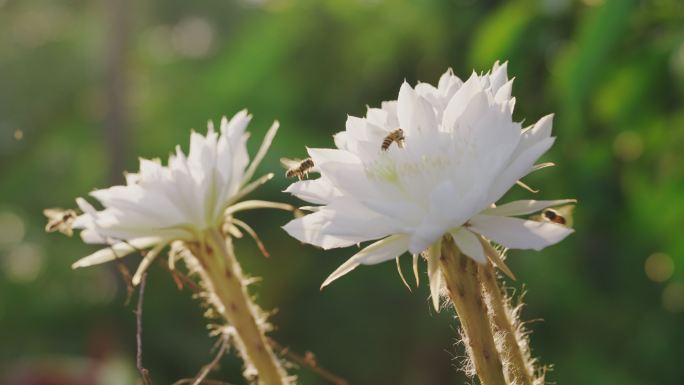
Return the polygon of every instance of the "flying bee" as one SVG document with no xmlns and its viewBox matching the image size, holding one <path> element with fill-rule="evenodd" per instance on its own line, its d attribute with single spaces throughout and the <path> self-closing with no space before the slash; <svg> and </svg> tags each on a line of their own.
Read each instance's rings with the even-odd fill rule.
<svg viewBox="0 0 684 385">
<path fill-rule="evenodd" d="M 304 179 L 312 169 L 314 167 L 314 163 L 311 158 L 307 158 L 303 160 L 298 160 L 283 158 L 281 158 L 281 162 L 287 169 L 285 176 L 289 178 L 296 177 L 300 180 Z"/>
<path fill-rule="evenodd" d="M 387 151 L 390 146 L 395 141 L 399 147 L 399 148 L 403 148 L 405 139 L 403 129 L 397 128 L 389 133 L 383 140 L 380 150 Z"/>
<path fill-rule="evenodd" d="M 43 210 L 44 215 L 48 218 L 48 222 L 45 228 L 45 231 L 50 232 L 58 231 L 68 236 L 73 236 L 72 224 L 78 214 L 73 210 L 68 209 L 66 210 L 54 208 Z"/>
<path fill-rule="evenodd" d="M 574 210 L 575 205 L 566 205 L 554 209 L 548 208 L 544 209 L 541 213 L 540 217 L 541 220 L 558 224 L 568 227 L 572 227 L 573 223 L 572 211 Z"/>
</svg>

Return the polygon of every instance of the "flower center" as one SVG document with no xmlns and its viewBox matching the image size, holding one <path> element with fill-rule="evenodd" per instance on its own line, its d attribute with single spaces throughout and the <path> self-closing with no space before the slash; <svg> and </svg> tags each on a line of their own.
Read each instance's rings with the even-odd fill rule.
<svg viewBox="0 0 684 385">
<path fill-rule="evenodd" d="M 424 182 L 427 175 L 441 175 L 450 165 L 449 159 L 445 156 L 437 154 L 432 155 L 421 155 L 413 159 L 396 159 L 388 154 L 380 157 L 374 161 L 366 165 L 365 170 L 367 176 L 371 179 L 397 184 L 402 180 L 414 180 Z"/>
</svg>

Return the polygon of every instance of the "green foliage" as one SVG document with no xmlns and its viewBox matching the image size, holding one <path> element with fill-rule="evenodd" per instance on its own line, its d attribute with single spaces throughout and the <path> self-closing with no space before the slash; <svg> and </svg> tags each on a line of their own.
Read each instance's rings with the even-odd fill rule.
<svg viewBox="0 0 684 385">
<path fill-rule="evenodd" d="M 402 80 L 434 82 L 450 66 L 462 77 L 489 68 L 495 60 L 510 60 L 510 76 L 515 76 L 516 116 L 530 124 L 545 114 L 555 112 L 556 145 L 545 158 L 559 165 L 530 176 L 526 182 L 541 191 L 537 197 L 577 197 L 576 233 L 561 244 L 540 252 L 511 252 L 509 263 L 519 280 L 513 285 L 528 291 L 523 319 L 545 321 L 531 324 L 533 353 L 555 368 L 546 378 L 560 384 L 681 384 L 684 333 L 684 167 L 684 8 L 679 0 L 638 0 L 396 1 L 287 0 L 182 2 L 174 1 L 128 2 L 125 59 L 127 129 L 121 147 L 114 148 L 105 136 L 112 13 L 103 9 L 102 2 L 27 0 L 0 0 L 0 382 L 13 384 L 11 377 L 28 368 L 34 373 L 79 372 L 89 365 L 109 367 L 122 384 L 135 377 L 134 319 L 115 265 L 71 272 L 70 263 L 94 249 L 58 235 L 43 233 L 43 207 L 73 207 L 73 198 L 119 178 L 123 168 L 111 175 L 112 150 L 123 156 L 127 170 L 136 170 L 137 156 L 165 158 L 178 142 L 186 149 L 191 127 L 203 132 L 206 121 L 247 107 L 253 113 L 251 154 L 272 120 L 279 119 L 283 127 L 260 172 L 276 171 L 279 176 L 254 197 L 297 202 L 279 192 L 288 185 L 277 162 L 280 157 L 303 157 L 305 147 L 332 146 L 331 134 L 343 129 L 347 114 L 360 115 L 383 100 L 395 98 Z M 456 333 L 449 312 L 431 314 L 426 283 L 412 293 L 406 292 L 391 263 L 359 269 L 320 293 L 319 284 L 352 250 L 324 252 L 297 243 L 278 228 L 290 219 L 282 212 L 258 212 L 243 216 L 262 236 L 273 257 L 265 260 L 248 238 L 238 242 L 238 255 L 246 271 L 263 279 L 255 290 L 264 309 L 279 309 L 271 318 L 278 328 L 272 336 L 295 351 L 314 351 L 320 364 L 356 384 L 427 384 L 466 383 L 458 368 Z M 197 304 L 188 291 L 178 291 L 167 273 L 156 267 L 149 277 L 144 318 L 144 361 L 159 385 L 192 375 L 210 359 L 210 342 Z M 662 283 L 649 280 L 643 266 L 652 253 L 665 253 L 675 270 Z M 239 383 L 240 361 L 228 357 L 215 377 Z M 323 380 L 301 369 L 302 384 L 324 384 Z M 515 189 L 507 199 L 531 196 Z"/>
</svg>

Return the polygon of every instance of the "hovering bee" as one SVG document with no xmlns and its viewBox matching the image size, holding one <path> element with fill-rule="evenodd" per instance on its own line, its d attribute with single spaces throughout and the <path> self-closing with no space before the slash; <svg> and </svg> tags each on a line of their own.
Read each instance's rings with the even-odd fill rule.
<svg viewBox="0 0 684 385">
<path fill-rule="evenodd" d="M 53 232 L 58 231 L 68 236 L 73 236 L 72 224 L 78 214 L 73 210 L 66 210 L 54 208 L 43 210 L 44 215 L 48 218 L 48 222 L 45 228 L 46 232 Z"/>
<path fill-rule="evenodd" d="M 281 164 L 288 169 L 284 175 L 289 178 L 296 177 L 300 180 L 304 179 L 312 169 L 314 167 L 314 163 L 311 158 L 307 158 L 303 160 L 297 160 L 293 159 L 281 158 Z"/>
<path fill-rule="evenodd" d="M 382 151 L 387 151 L 390 146 L 395 141 L 399 147 L 399 148 L 403 148 L 405 139 L 403 129 L 397 128 L 389 133 L 383 140 L 381 147 Z"/>
<path fill-rule="evenodd" d="M 540 216 L 542 220 L 562 225 L 568 227 L 572 227 L 573 222 L 572 213 L 574 209 L 575 205 L 567 205 L 554 209 L 548 208 L 543 210 Z"/>
</svg>

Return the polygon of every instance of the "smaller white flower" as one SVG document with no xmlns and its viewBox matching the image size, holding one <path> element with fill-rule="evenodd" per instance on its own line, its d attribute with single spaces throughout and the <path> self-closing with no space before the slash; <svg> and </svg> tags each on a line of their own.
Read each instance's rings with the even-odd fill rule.
<svg viewBox="0 0 684 385">
<path fill-rule="evenodd" d="M 507 248 L 538 250 L 560 241 L 573 231 L 567 227 L 546 221 L 527 220 L 514 217 L 535 213 L 548 207 L 571 203 L 575 200 L 517 201 L 495 207 L 495 203 L 525 175 L 550 164 L 534 165 L 538 158 L 552 146 L 554 139 L 551 135 L 552 115 L 546 116 L 527 129 L 511 119 L 516 98 L 511 97 L 512 81 L 507 78 L 506 65 L 496 63 L 490 73 L 471 76 L 465 83 L 449 70 L 440 79 L 437 87 L 421 82 L 414 88 L 405 82 L 401 87 L 397 100 L 382 103 L 381 108 L 369 108 L 365 118 L 349 117 L 344 131 L 334 135 L 336 149 L 307 149 L 320 174 L 320 178 L 293 183 L 286 191 L 319 206 L 313 213 L 289 222 L 284 228 L 289 234 L 303 242 L 327 249 L 355 245 L 365 241 L 378 240 L 356 254 L 325 280 L 323 287 L 362 264 L 369 265 L 393 259 L 409 251 L 415 258 L 422 253 L 427 257 L 433 300 L 436 307 L 441 278 L 434 253 L 424 252 L 435 246 L 445 234 L 450 235 L 462 252 L 479 263 L 486 263 L 488 253 L 482 240 L 491 240 Z"/>
<path fill-rule="evenodd" d="M 126 175 L 126 184 L 94 191 L 90 194 L 102 204 L 103 209 L 98 211 L 83 198 L 77 198 L 77 204 L 84 213 L 73 220 L 73 228 L 82 229 L 81 236 L 86 243 L 104 244 L 108 246 L 74 263 L 73 268 L 85 267 L 110 261 L 138 250 L 152 248 L 145 256 L 132 281 L 137 284 L 146 268 L 165 246 L 174 241 L 200 241 L 207 230 L 221 227 L 235 212 L 248 209 L 278 205 L 260 201 L 238 201 L 274 175 L 270 173 L 249 184 L 259 162 L 263 159 L 279 126 L 278 122 L 273 123 L 251 165 L 246 146 L 248 134 L 245 130 L 252 117 L 243 109 L 230 120 L 223 118 L 218 132 L 214 130 L 213 123 L 209 122 L 207 135 L 202 135 L 192 131 L 189 152 L 187 157 L 178 145 L 174 154 L 170 156 L 167 166 L 163 166 L 159 159 L 140 159 L 140 172 Z M 252 230 L 243 222 L 237 220 L 230 225 L 237 224 L 251 234 Z"/>
</svg>

